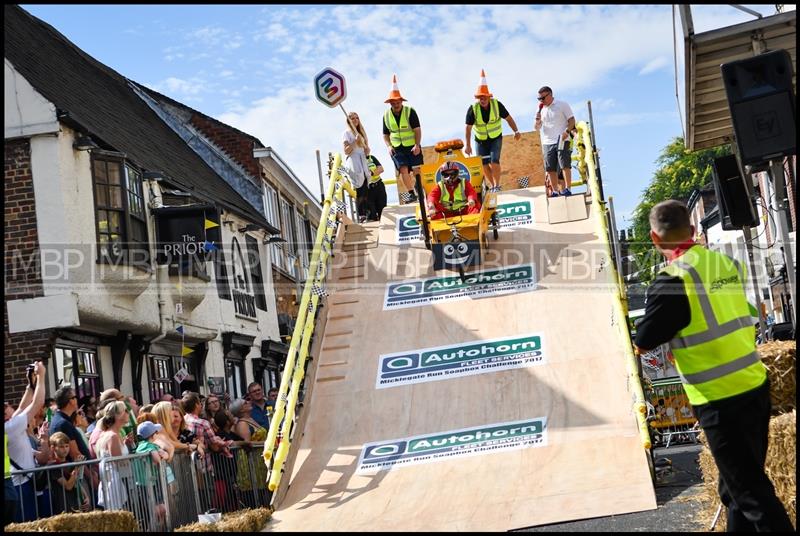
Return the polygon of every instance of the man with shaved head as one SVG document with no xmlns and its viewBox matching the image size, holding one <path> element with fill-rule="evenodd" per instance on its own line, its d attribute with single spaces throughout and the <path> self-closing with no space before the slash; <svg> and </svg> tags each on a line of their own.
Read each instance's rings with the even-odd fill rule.
<svg viewBox="0 0 800 536">
<path fill-rule="evenodd" d="M 650 236 L 656 248 L 665 256 L 668 263 L 647 291 L 645 314 L 637 328 L 636 345 L 639 352 L 653 349 L 664 343 L 669 343 L 684 389 L 707 439 L 709 447 L 719 471 L 718 491 L 722 502 L 728 509 L 727 530 L 741 532 L 794 532 L 793 527 L 764 469 L 767 451 L 771 403 L 767 373 L 755 347 L 754 308 L 748 302 L 745 291 L 746 279 L 745 266 L 734 259 L 696 244 L 687 206 L 680 201 L 670 200 L 655 205 L 650 212 Z"/>
</svg>

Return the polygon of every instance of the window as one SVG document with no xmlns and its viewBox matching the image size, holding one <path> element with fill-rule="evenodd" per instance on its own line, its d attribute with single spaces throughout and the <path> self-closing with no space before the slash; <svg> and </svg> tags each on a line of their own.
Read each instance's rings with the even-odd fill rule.
<svg viewBox="0 0 800 536">
<path fill-rule="evenodd" d="M 298 278 L 302 280 L 308 279 L 308 269 L 310 258 L 311 245 L 308 235 L 308 222 L 299 212 L 295 212 L 295 221 L 298 237 L 297 254 L 300 261 Z"/>
<path fill-rule="evenodd" d="M 89 395 L 98 398 L 103 389 L 97 358 L 96 349 L 92 349 L 57 345 L 54 350 L 55 354 L 54 364 L 56 389 L 66 386 L 72 386 L 75 390 L 78 398 Z"/>
<path fill-rule="evenodd" d="M 256 307 L 267 312 L 267 307 L 265 294 L 266 290 L 263 282 L 264 281 L 259 250 L 258 241 L 249 235 L 245 235 L 248 254 L 248 264 L 250 271 Z"/>
<path fill-rule="evenodd" d="M 150 264 L 145 206 L 141 174 L 121 159 L 109 156 L 93 155 L 92 173 L 94 184 L 94 196 L 96 216 L 96 228 L 98 244 L 98 260 L 115 264 L 122 262 L 148 270 Z"/>
<path fill-rule="evenodd" d="M 283 259 L 285 261 L 282 269 L 297 279 L 296 255 L 297 249 L 297 236 L 293 206 L 288 200 L 281 198 L 282 236 L 286 241 L 283 245 L 285 255 Z"/>
<path fill-rule="evenodd" d="M 225 381 L 228 394 L 234 399 L 242 398 L 245 393 L 245 379 L 244 360 L 241 355 L 237 350 L 231 350 L 227 355 L 225 359 Z"/>
<path fill-rule="evenodd" d="M 280 228 L 280 219 L 278 205 L 278 195 L 275 189 L 270 184 L 264 183 L 263 186 L 263 195 L 264 213 L 268 222 L 277 228 Z"/>
<path fill-rule="evenodd" d="M 164 394 L 168 393 L 176 396 L 173 377 L 174 377 L 173 357 L 168 356 L 148 355 L 148 371 L 150 402 L 159 401 Z"/>
</svg>

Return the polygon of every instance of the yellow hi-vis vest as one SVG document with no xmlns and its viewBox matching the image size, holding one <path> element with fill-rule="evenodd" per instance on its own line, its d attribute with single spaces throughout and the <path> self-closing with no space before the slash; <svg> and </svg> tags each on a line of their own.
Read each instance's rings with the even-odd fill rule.
<svg viewBox="0 0 800 536">
<path fill-rule="evenodd" d="M 698 405 L 740 394 L 761 386 L 766 379 L 766 370 L 756 349 L 754 322 L 744 289 L 745 269 L 735 260 L 696 244 L 661 272 L 682 278 L 689 302 L 691 317 L 689 325 L 679 331 L 669 343 L 686 393 L 691 404 Z"/>
<path fill-rule="evenodd" d="M 475 123 L 473 128 L 475 139 L 482 142 L 488 138 L 496 138 L 502 134 L 502 128 L 501 119 L 499 113 L 499 108 L 497 100 L 492 98 L 489 102 L 490 115 L 488 123 L 484 123 L 479 102 L 472 105 L 475 118 Z"/>
<path fill-rule="evenodd" d="M 381 180 L 380 174 L 376 174 L 375 171 L 377 167 L 372 156 L 368 156 L 367 158 L 369 170 L 370 170 L 370 175 L 369 184 L 373 184 Z"/>
<path fill-rule="evenodd" d="M 458 186 L 454 191 L 454 195 L 452 199 L 448 188 L 443 180 L 440 187 L 441 191 L 440 201 L 447 211 L 458 211 L 468 204 L 465 193 L 465 185 L 463 180 L 461 180 Z"/>
<path fill-rule="evenodd" d="M 4 433 L 4 470 L 5 474 L 4 478 L 11 478 L 11 467 L 9 454 L 8 449 L 8 435 Z"/>
<path fill-rule="evenodd" d="M 409 119 L 412 108 L 404 105 L 401 112 L 399 127 L 391 108 L 387 109 L 384 115 L 384 123 L 390 132 L 390 142 L 393 147 L 405 146 L 406 147 L 413 147 L 415 144 L 415 135 L 413 130 L 409 125 Z"/>
</svg>

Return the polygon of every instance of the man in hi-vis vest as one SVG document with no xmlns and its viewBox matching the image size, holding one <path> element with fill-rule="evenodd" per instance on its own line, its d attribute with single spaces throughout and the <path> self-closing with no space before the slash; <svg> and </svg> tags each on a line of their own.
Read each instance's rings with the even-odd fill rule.
<svg viewBox="0 0 800 536">
<path fill-rule="evenodd" d="M 441 179 L 433 188 L 428 195 L 427 202 L 427 209 L 430 220 L 434 220 L 458 215 L 479 214 L 481 208 L 477 193 L 471 185 L 469 180 L 461 177 L 459 166 L 455 162 L 449 161 L 441 165 L 438 172 Z"/>
<path fill-rule="evenodd" d="M 704 432 L 719 472 L 718 490 L 723 504 L 728 508 L 727 531 L 794 531 L 793 527 L 764 470 L 767 450 L 771 404 L 767 374 L 755 346 L 754 309 L 749 303 L 745 293 L 746 272 L 744 266 L 735 260 L 693 242 L 694 231 L 685 203 L 672 200 L 657 204 L 650 212 L 650 235 L 656 247 L 670 262 L 659 274 L 647 293 L 645 315 L 637 326 L 636 345 L 639 352 L 653 349 L 664 343 L 669 342 L 682 383 L 697 419 Z"/>
<path fill-rule="evenodd" d="M 522 137 L 514 120 L 501 102 L 493 98 L 493 95 L 489 92 L 484 70 L 482 70 L 480 83 L 474 97 L 479 100 L 469 107 L 466 116 L 466 141 L 465 152 L 468 156 L 472 154 L 471 135 L 473 131 L 477 147 L 477 154 L 482 157 L 489 157 L 483 161 L 484 176 L 490 191 L 500 191 L 500 176 L 501 172 L 500 159 L 503 137 L 501 119 L 505 119 L 514 132 L 515 141 Z"/>
<path fill-rule="evenodd" d="M 412 167 L 423 165 L 423 157 L 421 147 L 421 129 L 419 119 L 416 112 L 412 107 L 403 105 L 403 101 L 407 101 L 399 92 L 396 75 L 394 75 L 391 92 L 385 102 L 390 104 L 383 117 L 383 136 L 385 143 L 397 170 L 407 191 L 403 200 L 408 203 L 417 201 L 414 178 L 410 175 Z"/>
</svg>

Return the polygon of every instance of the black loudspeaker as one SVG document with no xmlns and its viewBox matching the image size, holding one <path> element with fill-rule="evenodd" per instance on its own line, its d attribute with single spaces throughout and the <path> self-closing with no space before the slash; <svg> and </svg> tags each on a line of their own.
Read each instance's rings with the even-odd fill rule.
<svg viewBox="0 0 800 536">
<path fill-rule="evenodd" d="M 750 189 L 740 172 L 735 154 L 713 159 L 713 178 L 723 230 L 740 230 L 746 227 L 754 227 L 758 225 L 757 213 L 753 203 Z"/>
<path fill-rule="evenodd" d="M 753 57 L 723 64 L 721 70 L 734 130 L 743 165 L 752 165 L 796 153 L 796 128 L 795 101 L 792 83 L 793 70 L 790 55 L 786 50 L 780 49 Z"/>
</svg>

